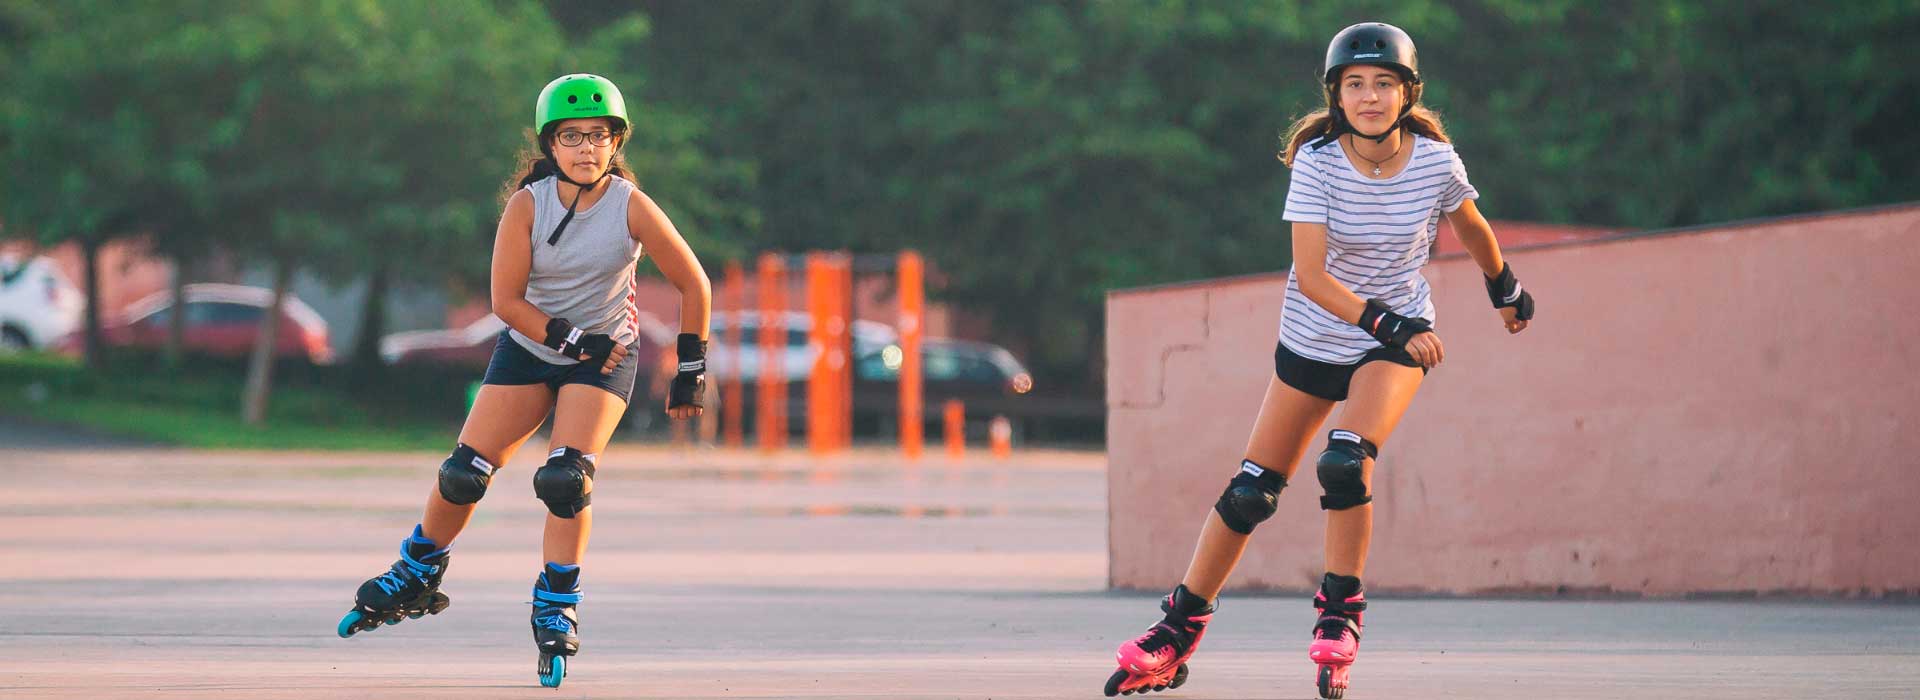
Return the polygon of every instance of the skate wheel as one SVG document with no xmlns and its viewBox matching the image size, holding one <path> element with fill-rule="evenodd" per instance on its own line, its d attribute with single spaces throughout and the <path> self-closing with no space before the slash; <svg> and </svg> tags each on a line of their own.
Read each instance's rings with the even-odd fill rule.
<svg viewBox="0 0 1920 700">
<path fill-rule="evenodd" d="M 541 654 L 539 673 L 541 686 L 555 688 L 559 687 L 566 674 L 566 667 L 567 657 L 545 654 Z"/>
<path fill-rule="evenodd" d="M 348 638 L 358 631 L 358 627 L 363 618 L 362 612 L 355 610 L 348 613 L 343 617 L 337 626 L 337 634 L 342 638 Z"/>
<path fill-rule="evenodd" d="M 1345 686 L 1334 686 L 1334 668 L 1329 665 L 1321 665 L 1319 669 L 1317 685 L 1320 696 L 1324 700 L 1340 700 L 1344 697 Z"/>
<path fill-rule="evenodd" d="M 1120 685 L 1127 679 L 1128 675 L 1126 671 L 1122 670 L 1118 670 L 1111 675 L 1104 688 L 1104 693 L 1106 697 L 1113 697 L 1120 694 Z"/>
<path fill-rule="evenodd" d="M 1188 666 L 1183 663 L 1178 668 L 1172 679 L 1165 687 L 1167 689 L 1177 689 L 1186 682 L 1188 675 Z"/>
</svg>

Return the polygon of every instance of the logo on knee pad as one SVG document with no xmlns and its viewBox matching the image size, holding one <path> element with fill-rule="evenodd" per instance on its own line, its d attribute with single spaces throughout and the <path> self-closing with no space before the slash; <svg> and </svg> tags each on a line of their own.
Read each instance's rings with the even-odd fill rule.
<svg viewBox="0 0 1920 700">
<path fill-rule="evenodd" d="M 1250 460 L 1243 460 L 1241 467 L 1241 471 L 1255 477 L 1260 477 L 1265 473 L 1265 469 Z"/>
</svg>

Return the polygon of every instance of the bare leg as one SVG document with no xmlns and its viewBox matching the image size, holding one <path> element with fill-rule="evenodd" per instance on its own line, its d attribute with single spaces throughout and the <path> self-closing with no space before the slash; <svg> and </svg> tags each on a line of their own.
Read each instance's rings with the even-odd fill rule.
<svg viewBox="0 0 1920 700">
<path fill-rule="evenodd" d="M 589 455 L 597 455 L 604 450 L 625 410 L 627 404 L 617 396 L 600 388 L 584 385 L 564 385 L 559 392 L 550 450 L 571 447 Z M 561 564 L 577 564 L 581 562 L 590 536 L 593 508 L 589 506 L 572 518 L 562 518 L 547 513 L 543 537 L 543 561 Z M 586 492 L 591 493 L 594 479 L 587 478 Z"/>
<path fill-rule="evenodd" d="M 1270 382 L 1245 452 L 1245 458 L 1265 467 L 1278 470 L 1291 481 L 1293 471 L 1322 423 L 1331 412 L 1334 402 L 1312 396 L 1291 387 L 1274 378 Z M 1221 519 L 1217 512 L 1209 509 L 1192 562 L 1182 582 L 1189 591 L 1208 600 L 1215 599 L 1242 555 L 1250 537 L 1233 531 Z"/>
<path fill-rule="evenodd" d="M 483 385 L 458 439 L 497 467 L 503 467 L 519 448 L 538 428 L 554 406 L 554 392 L 544 384 L 527 385 Z M 437 482 L 430 492 L 422 521 L 422 534 L 442 547 L 448 546 L 466 526 L 478 504 L 456 505 L 441 497 Z"/>
<path fill-rule="evenodd" d="M 1369 362 L 1357 369 L 1350 384 L 1349 397 L 1334 428 L 1353 431 L 1382 449 L 1412 400 L 1424 377 L 1420 369 L 1383 361 Z M 1329 511 L 1325 538 L 1327 571 L 1338 575 L 1362 577 L 1371 537 L 1372 507 L 1371 503 L 1344 510 Z M 1362 477 L 1370 492 L 1374 460 L 1366 459 Z"/>
</svg>

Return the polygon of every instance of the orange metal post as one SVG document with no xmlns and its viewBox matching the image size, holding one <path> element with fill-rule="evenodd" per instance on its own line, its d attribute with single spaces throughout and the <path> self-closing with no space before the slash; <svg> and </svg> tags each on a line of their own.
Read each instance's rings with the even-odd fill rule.
<svg viewBox="0 0 1920 700">
<path fill-rule="evenodd" d="M 923 450 L 923 403 L 921 365 L 921 341 L 924 300 L 924 272 L 922 259 L 917 252 L 905 251 L 900 254 L 897 270 L 900 313 L 898 326 L 902 356 L 899 377 L 900 404 L 899 409 L 900 444 L 905 456 L 910 459 L 919 459 Z"/>
<path fill-rule="evenodd" d="M 950 399 L 945 402 L 944 410 L 945 436 L 946 450 L 949 457 L 959 458 L 964 456 L 965 448 L 964 423 L 964 409 L 963 402 L 958 399 Z"/>
<path fill-rule="evenodd" d="M 742 321 L 748 312 L 745 301 L 745 273 L 739 260 L 726 262 L 722 292 L 722 307 L 728 311 L 733 321 L 728 327 L 722 328 L 721 344 L 724 352 L 732 361 L 733 377 L 722 386 L 723 441 L 728 448 L 744 447 L 744 391 L 741 367 L 743 355 L 743 342 Z"/>
<path fill-rule="evenodd" d="M 835 413 L 839 423 L 837 443 L 840 449 L 850 449 L 852 445 L 853 387 L 855 348 L 852 337 L 853 315 L 852 301 L 853 295 L 853 260 L 851 254 L 843 252 L 836 257 L 834 287 L 837 298 L 836 309 L 843 322 L 836 325 L 838 338 L 835 343 L 842 360 L 837 366 L 836 390 L 840 399 L 840 409 Z"/>
<path fill-rule="evenodd" d="M 779 256 L 773 253 L 763 253 L 759 261 L 759 295 L 761 318 L 759 339 L 757 430 L 761 449 L 771 451 L 785 447 L 787 430 L 786 411 L 786 381 L 783 362 L 787 345 L 784 319 L 785 301 L 785 283 L 784 264 Z"/>
<path fill-rule="evenodd" d="M 809 451 L 817 456 L 833 450 L 833 434 L 836 430 L 833 413 L 838 404 L 833 394 L 833 382 L 831 325 L 834 321 L 828 265 L 824 254 L 816 252 L 806 254 L 805 265 L 807 304 L 811 320 L 809 345 L 816 349 L 807 384 L 807 440 Z"/>
</svg>

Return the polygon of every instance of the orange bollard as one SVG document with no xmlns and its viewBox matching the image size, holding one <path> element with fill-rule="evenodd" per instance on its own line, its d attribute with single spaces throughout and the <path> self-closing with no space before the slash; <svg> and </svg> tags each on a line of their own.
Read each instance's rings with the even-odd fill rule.
<svg viewBox="0 0 1920 700">
<path fill-rule="evenodd" d="M 1012 427 L 1008 418 L 1003 415 L 996 415 L 991 421 L 989 427 L 989 434 L 991 450 L 994 457 L 998 459 L 1010 458 L 1011 452 Z"/>
<path fill-rule="evenodd" d="M 962 401 L 958 399 L 950 399 L 945 402 L 945 432 L 946 450 L 949 457 L 960 458 L 964 456 L 965 448 L 964 423 L 964 406 Z"/>
<path fill-rule="evenodd" d="M 838 359 L 833 341 L 832 326 L 837 320 L 833 307 L 829 265 L 824 254 L 815 252 L 806 254 L 805 266 L 807 305 L 811 322 L 809 344 L 815 351 L 807 385 L 807 441 L 810 454 L 823 455 L 833 451 L 838 428 L 834 416 L 839 404 L 834 391 L 836 387 L 833 363 Z"/>
<path fill-rule="evenodd" d="M 924 272 L 922 259 L 915 251 L 905 251 L 900 254 L 898 264 L 898 293 L 900 302 L 899 331 L 902 361 L 899 373 L 900 404 L 899 409 L 900 444 L 906 459 L 918 459 L 923 452 L 923 393 L 921 367 L 921 341 L 924 299 Z"/>
<path fill-rule="evenodd" d="M 836 373 L 835 389 L 840 399 L 840 405 L 835 415 L 839 422 L 836 443 L 840 450 L 852 448 L 854 349 L 852 337 L 853 313 L 853 286 L 852 257 L 850 253 L 842 252 L 836 256 L 834 265 L 835 273 L 833 285 L 837 299 L 835 309 L 842 322 L 835 326 L 836 338 L 834 347 L 840 352 Z"/>
<path fill-rule="evenodd" d="M 783 362 L 787 345 L 784 319 L 785 301 L 784 287 L 786 283 L 783 260 L 775 253 L 763 253 L 759 261 L 759 295 L 761 318 L 759 337 L 757 429 L 761 449 L 774 452 L 785 447 L 787 434 L 786 381 Z"/>
<path fill-rule="evenodd" d="M 745 273 L 739 260 L 726 262 L 722 292 L 722 307 L 728 311 L 733 323 L 722 329 L 721 344 L 724 353 L 733 360 L 733 376 L 722 388 L 723 441 L 727 447 L 737 449 L 744 446 L 744 386 L 741 364 L 743 356 L 743 320 L 748 312 L 745 302 Z"/>
</svg>

